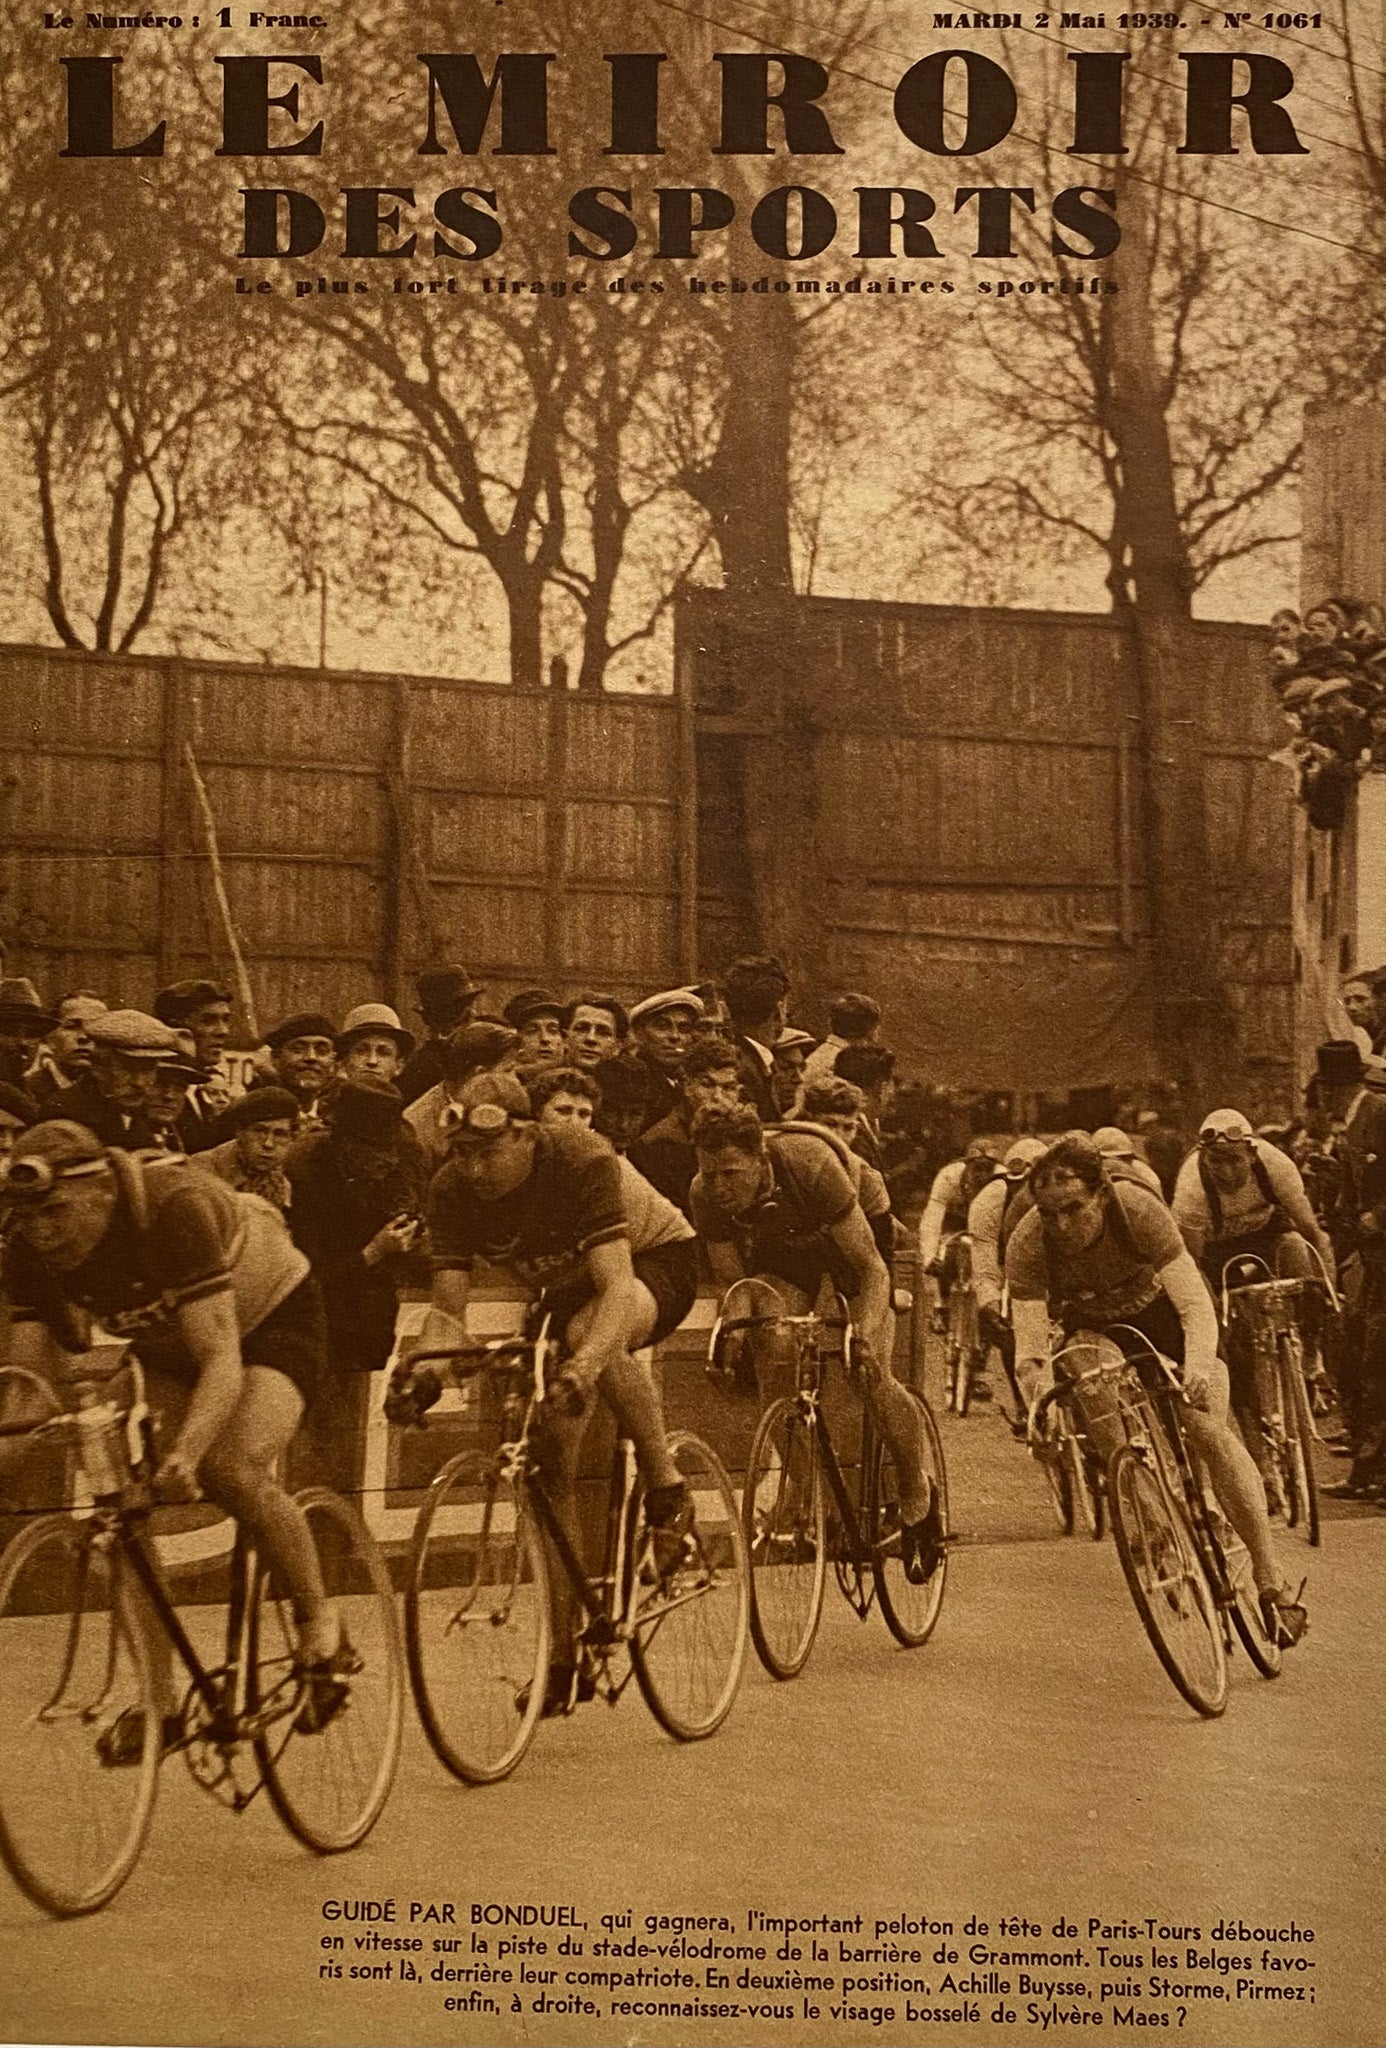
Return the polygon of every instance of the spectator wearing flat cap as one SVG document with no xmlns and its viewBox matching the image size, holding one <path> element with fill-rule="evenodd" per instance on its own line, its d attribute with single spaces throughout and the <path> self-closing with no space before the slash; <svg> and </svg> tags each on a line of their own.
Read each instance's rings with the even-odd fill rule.
<svg viewBox="0 0 1386 2048">
<path fill-rule="evenodd" d="M 772 1094 L 780 1117 L 793 1117 L 801 1114 L 806 1059 L 818 1044 L 811 1034 L 794 1027 L 787 1027 L 782 1030 L 773 1047 L 770 1078 Z"/>
<path fill-rule="evenodd" d="M 779 1115 L 771 1082 L 773 1047 L 785 1025 L 789 978 L 783 964 L 772 956 L 740 956 L 731 963 L 724 978 L 724 992 L 731 1020 L 732 1040 L 738 1054 L 743 1090 L 764 1123 L 775 1122 Z"/>
<path fill-rule="evenodd" d="M 284 1165 L 298 1129 L 298 1102 L 288 1090 L 266 1085 L 238 1098 L 220 1114 L 216 1127 L 217 1143 L 192 1157 L 194 1166 L 214 1174 L 236 1191 L 256 1194 L 286 1212 L 293 1195 Z"/>
<path fill-rule="evenodd" d="M 37 1057 L 41 1042 L 57 1022 L 56 1015 L 42 1004 L 33 983 L 23 977 L 0 980 L 0 1082 L 22 1089 L 26 1074 Z"/>
<path fill-rule="evenodd" d="M 40 1108 L 46 1108 L 61 1089 L 70 1086 L 90 1069 L 92 1049 L 86 1028 L 92 1019 L 105 1013 L 108 1006 L 91 991 L 81 990 L 60 997 L 55 1006 L 55 1022 L 26 1072 L 22 1086 Z"/>
<path fill-rule="evenodd" d="M 426 1279 L 426 1269 L 417 1258 L 411 1264 L 427 1193 L 428 1174 L 402 1120 L 403 1103 L 395 1088 L 346 1079 L 332 1092 L 327 1129 L 302 1137 L 290 1148 L 285 1169 L 294 1193 L 289 1215 L 291 1231 L 319 1278 L 327 1308 L 330 1359 L 338 1371 L 365 1372 L 382 1369 L 393 1349 L 398 1288 L 412 1278 Z"/>
<path fill-rule="evenodd" d="M 682 1062 L 695 1044 L 705 1009 L 701 997 L 691 987 L 681 987 L 652 994 L 633 1006 L 630 1013 L 631 1036 L 634 1042 L 634 1054 L 645 1066 L 649 1075 L 650 1126 L 661 1121 L 680 1105 L 678 1078 Z"/>
<path fill-rule="evenodd" d="M 429 1036 L 408 1058 L 397 1083 L 406 1108 L 443 1080 L 442 1043 L 466 1023 L 477 1000 L 486 992 L 483 985 L 475 983 L 465 966 L 449 964 L 424 970 L 415 977 L 419 1013 Z"/>
<path fill-rule="evenodd" d="M 182 1052 L 175 1031 L 149 1014 L 122 1008 L 91 1019 L 86 1030 L 93 1046 L 90 1070 L 52 1099 L 48 1116 L 83 1124 L 103 1145 L 132 1150 L 155 1145 L 156 1131 L 151 1113 L 158 1067 Z"/>
<path fill-rule="evenodd" d="M 521 1044 L 520 1061 L 527 1068 L 557 1067 L 565 1062 L 565 1041 L 562 1020 L 566 1005 L 549 991 L 541 988 L 529 988 L 521 991 L 506 1003 L 502 1012 L 503 1021 L 519 1033 Z"/>
<path fill-rule="evenodd" d="M 306 1012 L 293 1015 L 277 1025 L 265 1040 L 270 1052 L 273 1084 L 288 1090 L 298 1101 L 301 1127 L 308 1129 L 321 1127 L 324 1120 L 324 1099 L 336 1072 L 336 1025 L 323 1013 Z"/>
<path fill-rule="evenodd" d="M 200 1080 L 202 1069 L 188 1046 L 190 1033 L 176 1032 L 182 1044 L 178 1051 L 158 1063 L 150 1095 L 149 1116 L 154 1132 L 154 1144 L 161 1150 L 182 1155 L 187 1152 L 181 1129 L 187 1108 L 189 1090 Z"/>
<path fill-rule="evenodd" d="M 155 994 L 153 1014 L 172 1028 L 190 1034 L 192 1063 L 195 1069 L 176 1126 L 183 1149 L 191 1155 L 214 1144 L 216 1121 L 234 1084 L 225 1054 L 231 1035 L 232 1003 L 230 990 L 219 981 L 197 977 L 170 984 Z"/>
<path fill-rule="evenodd" d="M 337 1069 L 342 1078 L 382 1086 L 397 1086 L 403 1067 L 416 1048 L 415 1036 L 406 1029 L 393 1007 L 379 1003 L 364 1003 L 353 1008 L 346 1016 L 336 1040 Z"/>
<path fill-rule="evenodd" d="M 436 1170 L 447 1157 L 448 1139 L 443 1120 L 446 1109 L 469 1079 L 482 1071 L 513 1070 L 520 1056 L 520 1034 L 496 1020 L 475 1020 L 459 1027 L 442 1045 L 443 1078 L 415 1102 L 405 1107 L 405 1121 L 416 1137 L 432 1170 Z"/>
</svg>

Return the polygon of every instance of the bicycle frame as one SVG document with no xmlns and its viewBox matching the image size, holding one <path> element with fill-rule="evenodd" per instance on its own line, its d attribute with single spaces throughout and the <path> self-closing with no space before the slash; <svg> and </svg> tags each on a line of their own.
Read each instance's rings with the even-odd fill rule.
<svg viewBox="0 0 1386 2048">
<path fill-rule="evenodd" d="M 597 1575 L 588 1575 L 556 1511 L 531 1438 L 549 1395 L 544 1372 L 551 1346 L 546 1317 L 535 1338 L 511 1337 L 414 1353 L 410 1369 L 433 1362 L 447 1366 L 454 1386 L 492 1372 L 503 1386 L 502 1430 L 509 1430 L 493 1453 L 496 1468 L 525 1493 L 540 1528 L 568 1582 L 582 1619 L 577 1643 L 597 1660 L 596 1678 L 603 1697 L 614 1706 L 634 1676 L 631 1667 L 618 1680 L 610 1670 L 611 1653 L 636 1633 L 637 1560 L 632 1543 L 637 1472 L 633 1442 L 619 1434 L 612 1469 L 603 1560 Z M 694 1589 L 639 1607 L 641 1627 L 701 1594 Z"/>
</svg>

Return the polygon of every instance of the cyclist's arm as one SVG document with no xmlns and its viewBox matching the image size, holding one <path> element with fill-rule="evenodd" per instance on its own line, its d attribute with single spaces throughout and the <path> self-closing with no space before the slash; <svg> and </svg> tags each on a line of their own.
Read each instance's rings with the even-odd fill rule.
<svg viewBox="0 0 1386 2048">
<path fill-rule="evenodd" d="M 742 1259 L 734 1244 L 730 1242 L 704 1240 L 703 1247 L 714 1283 L 722 1294 L 737 1282 L 747 1277 Z"/>
<path fill-rule="evenodd" d="M 1157 1277 L 1180 1318 L 1184 1336 L 1184 1363 L 1183 1374 L 1186 1390 L 1195 1405 L 1201 1405 L 1199 1397 L 1216 1365 L 1219 1334 L 1217 1315 L 1206 1281 L 1190 1253 L 1186 1250 L 1158 1271 Z"/>
<path fill-rule="evenodd" d="M 1277 1155 L 1276 1163 L 1271 1168 L 1273 1185 L 1286 1217 L 1296 1231 L 1318 1250 L 1331 1279 L 1337 1273 L 1333 1248 L 1312 1207 L 1298 1167 L 1283 1155 Z M 1290 1172 L 1281 1172 L 1281 1161 Z"/>
<path fill-rule="evenodd" d="M 566 1363 L 565 1371 L 582 1384 L 591 1385 L 611 1361 L 614 1352 L 626 1350 L 638 1302 L 629 1241 L 621 1238 L 589 1247 L 585 1255 L 586 1270 L 594 1288 L 592 1321 L 581 1344 Z"/>
<path fill-rule="evenodd" d="M 1045 1299 L 1017 1297 L 1013 1292 L 1010 1304 L 1010 1319 L 1015 1338 L 1015 1364 L 1018 1375 L 1025 1366 L 1047 1367 L 1050 1356 L 1050 1316 Z"/>
<path fill-rule="evenodd" d="M 440 1348 L 466 1340 L 466 1315 L 470 1286 L 470 1274 L 466 1269 L 449 1267 L 433 1272 L 430 1307 L 421 1330 L 409 1343 L 402 1347 L 401 1364 L 406 1367 L 412 1353 L 433 1348 Z"/>
<path fill-rule="evenodd" d="M 849 1263 L 854 1283 L 850 1303 L 854 1323 L 881 1362 L 888 1367 L 892 1355 L 894 1334 L 890 1277 L 859 1203 L 855 1203 L 845 1214 L 827 1228 L 827 1234 Z"/>
<path fill-rule="evenodd" d="M 194 1471 L 230 1419 L 244 1388 L 244 1372 L 234 1296 L 229 1287 L 181 1304 L 175 1312 L 178 1334 L 198 1369 L 198 1379 L 169 1458 Z"/>
<path fill-rule="evenodd" d="M 919 1227 L 919 1255 L 921 1267 L 926 1270 L 932 1266 L 939 1256 L 947 1214 L 945 1201 L 932 1194 L 922 1214 Z"/>
<path fill-rule="evenodd" d="M 1211 1232 L 1211 1218 L 1198 1174 L 1196 1159 L 1189 1159 L 1181 1168 L 1170 1205 L 1171 1212 L 1190 1255 L 1196 1263 L 1202 1260 Z"/>
<path fill-rule="evenodd" d="M 974 1290 L 979 1309 L 998 1308 L 1001 1296 L 1002 1278 L 998 1253 L 1000 1225 L 1004 1211 L 1004 1197 L 999 1207 L 992 1186 L 987 1186 L 974 1199 L 968 1214 L 968 1234 L 971 1240 L 971 1259 Z"/>
</svg>

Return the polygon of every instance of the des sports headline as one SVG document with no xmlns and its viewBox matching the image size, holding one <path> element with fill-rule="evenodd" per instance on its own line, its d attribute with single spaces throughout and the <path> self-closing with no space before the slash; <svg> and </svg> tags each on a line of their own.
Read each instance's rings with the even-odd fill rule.
<svg viewBox="0 0 1386 2048">
<path fill-rule="evenodd" d="M 493 257 L 504 244 L 504 203 L 498 184 L 453 185 L 433 197 L 431 230 L 413 224 L 414 186 L 403 182 L 340 187 L 334 224 L 323 198 L 289 184 L 243 185 L 241 259 L 293 259 L 315 253 L 332 233 L 344 258 L 404 258 L 420 253 L 467 262 Z M 531 159 L 556 156 L 557 53 L 501 52 L 488 69 L 472 51 L 418 54 L 416 157 Z M 718 136 L 711 157 L 830 159 L 846 154 L 834 133 L 828 68 L 809 55 L 784 53 L 717 53 Z M 222 112 L 216 156 L 237 161 L 322 158 L 329 149 L 332 83 L 320 54 L 219 55 Z M 1182 52 L 1184 116 L 1179 155 L 1308 155 L 1286 103 L 1295 88 L 1292 67 L 1268 53 Z M 904 70 L 892 92 L 893 123 L 908 143 L 930 158 L 979 158 L 1004 144 L 1021 114 L 1017 85 L 1002 64 L 973 49 L 945 49 L 924 56 Z M 738 203 L 719 185 L 656 184 L 640 198 L 617 177 L 573 191 L 567 202 L 568 255 L 601 261 L 628 258 L 641 244 L 658 259 L 687 260 L 699 255 L 702 237 L 734 226 Z M 168 119 L 126 134 L 119 87 L 120 56 L 66 56 L 66 158 L 161 158 L 168 142 Z M 598 151 L 611 159 L 665 156 L 664 52 L 604 53 L 610 81 Z M 1080 160 L 1124 156 L 1127 51 L 1070 51 L 1067 154 Z M 857 259 L 935 258 L 939 196 L 916 186 L 854 186 Z M 744 224 L 763 255 L 789 262 L 820 256 L 837 238 L 840 223 L 834 202 L 812 183 L 784 183 L 762 194 Z M 1099 185 L 1071 184 L 1049 198 L 1053 253 L 1089 261 L 1110 256 L 1121 240 L 1115 192 Z M 971 214 L 976 257 L 1010 257 L 1015 209 L 1038 210 L 1034 188 L 993 183 L 955 187 L 950 211 Z"/>
</svg>

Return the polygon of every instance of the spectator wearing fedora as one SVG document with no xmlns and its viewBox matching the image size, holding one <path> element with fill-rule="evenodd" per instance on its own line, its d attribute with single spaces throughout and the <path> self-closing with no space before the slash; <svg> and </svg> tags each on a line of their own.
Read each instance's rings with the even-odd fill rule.
<svg viewBox="0 0 1386 2048">
<path fill-rule="evenodd" d="M 23 1088 L 41 1108 L 46 1108 L 61 1089 L 70 1086 L 90 1069 L 92 1050 L 86 1027 L 93 1018 L 105 1014 L 108 1006 L 91 991 L 82 990 L 60 997 L 55 1006 L 56 1020 L 24 1076 Z"/>
<path fill-rule="evenodd" d="M 157 1142 L 152 1110 L 158 1066 L 181 1055 L 182 1049 L 175 1031 L 152 1016 L 129 1008 L 107 1012 L 89 1021 L 86 1031 L 92 1045 L 91 1068 L 74 1083 L 57 1094 L 49 1105 L 48 1116 L 84 1125 L 104 1145 L 133 1150 L 153 1146 Z"/>
<path fill-rule="evenodd" d="M 420 971 L 415 980 L 419 1012 L 429 1035 L 408 1058 L 398 1080 L 398 1087 L 406 1108 L 443 1080 L 443 1041 L 466 1023 L 477 1000 L 486 992 L 484 986 L 474 982 L 468 970 L 461 965 L 448 964 Z"/>
<path fill-rule="evenodd" d="M 0 1082 L 10 1086 L 23 1088 L 26 1075 L 38 1056 L 41 1043 L 57 1022 L 56 1015 L 41 1003 L 34 983 L 21 977 L 0 980 Z"/>
<path fill-rule="evenodd" d="M 503 1019 L 520 1037 L 520 1064 L 527 1068 L 557 1067 L 565 1062 L 565 1040 L 562 1020 L 567 1006 L 549 991 L 541 988 L 530 988 L 521 991 L 506 1003 L 502 1012 Z"/>
<path fill-rule="evenodd" d="M 216 1126 L 217 1143 L 194 1156 L 193 1163 L 200 1169 L 212 1173 L 236 1191 L 256 1194 L 286 1212 L 293 1194 L 284 1165 L 298 1128 L 298 1100 L 286 1090 L 266 1085 L 238 1098 L 221 1113 Z"/>
<path fill-rule="evenodd" d="M 403 1026 L 396 1011 L 386 1004 L 366 1003 L 354 1007 L 345 1018 L 336 1040 L 338 1071 L 344 1079 L 382 1086 L 396 1085 L 406 1062 L 416 1049 L 416 1037 Z"/>
<path fill-rule="evenodd" d="M 1319 1103 L 1339 1127 L 1336 1150 L 1342 1173 L 1336 1213 L 1330 1223 L 1349 1305 L 1339 1370 L 1339 1389 L 1353 1460 L 1347 1480 L 1325 1490 L 1351 1498 L 1381 1501 L 1386 1493 L 1386 1096 L 1368 1086 L 1367 1066 L 1355 1040 L 1333 1040 L 1319 1046 L 1316 1057 L 1315 1091 Z"/>
<path fill-rule="evenodd" d="M 675 1111 L 680 1105 L 679 1075 L 682 1063 L 694 1045 L 704 1008 L 701 997 L 689 986 L 662 991 L 640 1000 L 630 1011 L 630 1025 L 635 1057 L 647 1071 L 648 1129 Z"/>
<path fill-rule="evenodd" d="M 152 1011 L 164 1024 L 190 1035 L 193 1072 L 177 1122 L 177 1133 L 183 1149 L 191 1155 L 212 1146 L 226 1091 L 233 1085 L 225 1055 L 231 1032 L 232 996 L 226 985 L 208 978 L 193 978 L 170 984 L 156 994 Z"/>
<path fill-rule="evenodd" d="M 290 1148 L 285 1169 L 294 1194 L 288 1217 L 293 1235 L 321 1282 L 327 1307 L 330 1357 L 339 1371 L 366 1372 L 383 1368 L 393 1348 L 398 1289 L 412 1274 L 427 1278 L 422 1262 L 411 1263 L 427 1192 L 427 1176 L 415 1147 L 406 1140 L 402 1101 L 396 1088 L 346 1079 L 332 1092 L 327 1128 L 301 1138 Z"/>
</svg>

